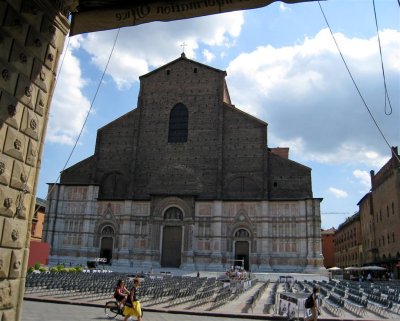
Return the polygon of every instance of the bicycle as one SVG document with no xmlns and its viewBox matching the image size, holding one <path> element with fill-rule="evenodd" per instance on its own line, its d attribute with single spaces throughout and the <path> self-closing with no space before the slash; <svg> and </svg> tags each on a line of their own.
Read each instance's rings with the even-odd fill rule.
<svg viewBox="0 0 400 321">
<path fill-rule="evenodd" d="M 116 318 L 117 315 L 122 315 L 123 317 L 123 312 L 118 303 L 116 300 L 111 300 L 113 301 L 107 301 L 105 304 L 104 308 L 106 316 L 111 320 L 112 319 Z"/>
</svg>

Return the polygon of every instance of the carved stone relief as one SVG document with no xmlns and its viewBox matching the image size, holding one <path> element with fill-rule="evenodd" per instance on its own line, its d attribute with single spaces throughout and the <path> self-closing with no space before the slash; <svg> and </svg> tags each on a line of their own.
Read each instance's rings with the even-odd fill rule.
<svg viewBox="0 0 400 321">
<path fill-rule="evenodd" d="M 40 118 L 36 113 L 32 111 L 27 108 L 25 108 L 22 120 L 21 127 L 21 131 L 28 135 L 36 140 L 38 140 L 39 136 L 38 131 L 40 127 Z"/>
<path fill-rule="evenodd" d="M 50 70 L 54 70 L 54 67 L 56 63 L 56 50 L 52 45 L 48 45 L 48 47 L 45 59 L 45 66 L 49 68 Z"/>
<path fill-rule="evenodd" d="M 41 116 L 43 116 L 45 110 L 47 99 L 46 95 L 39 89 L 39 90 L 36 103 L 35 111 Z"/>
<path fill-rule="evenodd" d="M 26 150 L 26 137 L 21 133 L 10 127 L 8 127 L 7 130 L 6 140 L 4 146 L 4 153 L 22 161 L 24 160 L 24 158 Z"/>
<path fill-rule="evenodd" d="M 9 274 L 10 262 L 11 262 L 12 250 L 10 249 L 2 249 L 1 253 L 0 254 L 0 278 L 7 278 Z"/>
<path fill-rule="evenodd" d="M 31 108 L 32 110 L 36 103 L 36 99 L 38 91 L 39 90 L 36 85 L 35 85 L 27 78 L 20 75 L 17 86 L 16 93 L 16 97 L 23 103 L 30 108 Z"/>
<path fill-rule="evenodd" d="M 8 185 L 10 181 L 11 173 L 12 171 L 13 159 L 3 154 L 0 154 L 0 184 Z"/>
<path fill-rule="evenodd" d="M 1 246 L 9 248 L 20 249 L 24 246 L 25 242 L 26 236 L 27 221 L 18 219 L 5 218 L 4 223 L 4 229 L 1 242 Z"/>
<path fill-rule="evenodd" d="M 9 65 L 4 63 L 0 62 L 0 88 L 2 88 L 9 93 L 12 94 L 15 88 L 15 86 L 17 82 L 18 76 L 18 72 Z"/>
<path fill-rule="evenodd" d="M 16 209 L 16 202 L 18 195 L 18 191 L 13 189 L 11 189 L 5 186 L 0 185 L 0 214 L 9 217 L 13 217 L 15 213 Z"/>
<path fill-rule="evenodd" d="M 9 60 L 12 63 L 13 67 L 26 76 L 29 77 L 32 69 L 33 61 L 33 57 L 27 53 L 25 49 L 18 45 L 14 42 L 13 46 Z"/>
<path fill-rule="evenodd" d="M 28 214 L 28 211 L 30 207 L 30 203 L 31 199 L 27 194 L 21 191 L 22 192 L 19 192 L 17 197 L 16 200 L 16 207 L 14 217 L 16 217 L 22 219 L 26 219 Z"/>
<path fill-rule="evenodd" d="M 24 43 L 25 40 L 28 32 L 29 26 L 19 15 L 15 10 L 8 10 L 7 14 L 3 23 L 3 28 L 16 40 L 20 43 Z"/>
<path fill-rule="evenodd" d="M 23 106 L 13 97 L 5 92 L 2 92 L 0 100 L 0 122 L 2 123 L 4 122 L 13 127 L 19 129 L 20 124 L 23 110 Z"/>
<path fill-rule="evenodd" d="M 42 90 L 47 93 L 48 92 L 51 85 L 52 77 L 50 70 L 43 66 L 41 62 L 37 59 L 35 59 L 34 62 L 33 70 L 32 75 L 36 78 L 32 78 L 32 79 L 38 87 Z"/>
<path fill-rule="evenodd" d="M 12 294 L 12 290 L 10 281 L 6 280 L 2 280 L 4 281 L 0 281 L 0 309 L 8 309 L 13 307 Z M 2 319 L 3 321 L 4 319 L 4 314 Z"/>
<path fill-rule="evenodd" d="M 38 152 L 37 148 L 37 144 L 35 141 L 31 140 L 29 140 L 26 162 L 28 165 L 35 166 L 36 159 Z"/>
<path fill-rule="evenodd" d="M 47 48 L 47 41 L 42 38 L 35 30 L 36 29 L 30 28 L 27 40 L 26 45 L 41 61 L 44 61 Z"/>
<path fill-rule="evenodd" d="M 32 190 L 33 183 L 34 181 L 35 169 L 29 167 L 20 162 L 16 161 L 15 160 L 11 180 L 11 187 L 15 188 L 22 191 L 31 192 Z"/>
<path fill-rule="evenodd" d="M 10 268 L 9 273 L 9 278 L 17 278 L 21 277 L 21 272 L 23 268 L 23 250 L 13 250 L 12 252 Z"/>
<path fill-rule="evenodd" d="M 34 5 L 31 1 L 24 1 L 22 5 L 21 12 L 22 16 L 32 25 L 37 29 L 39 29 L 42 21 L 43 14 L 39 9 L 39 8 Z"/>
</svg>

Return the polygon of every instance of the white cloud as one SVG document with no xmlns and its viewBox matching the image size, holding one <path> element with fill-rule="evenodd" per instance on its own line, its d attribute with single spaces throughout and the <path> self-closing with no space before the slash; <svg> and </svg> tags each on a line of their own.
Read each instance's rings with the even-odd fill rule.
<svg viewBox="0 0 400 321">
<path fill-rule="evenodd" d="M 332 187 L 330 187 L 329 190 L 330 193 L 332 194 L 337 198 L 346 198 L 348 197 L 348 193 L 342 190 Z"/>
<path fill-rule="evenodd" d="M 281 11 L 283 12 L 291 10 L 285 3 L 281 2 L 279 5 L 280 12 Z"/>
<path fill-rule="evenodd" d="M 371 187 L 371 183 L 370 176 L 369 172 L 365 171 L 363 171 L 358 169 L 353 171 L 353 176 L 358 179 L 361 184 L 366 187 L 369 188 Z"/>
<path fill-rule="evenodd" d="M 181 46 L 184 41 L 187 45 L 184 52 L 188 58 L 195 59 L 195 54 L 200 45 L 215 46 L 226 48 L 232 46 L 239 35 L 244 21 L 243 12 L 237 11 L 218 15 L 214 15 L 192 19 L 165 23 L 157 22 L 121 29 L 113 56 L 107 72 L 113 79 L 119 88 L 129 88 L 133 83 L 138 81 L 139 76 L 174 59 L 178 58 L 182 50 Z M 88 34 L 82 46 L 92 57 L 92 61 L 99 69 L 103 70 L 115 39 L 117 30 L 106 31 Z M 205 63 L 213 57 L 209 51 L 204 54 Z"/>
<path fill-rule="evenodd" d="M 268 142 L 270 146 L 290 146 L 292 156 L 301 162 L 308 161 L 316 161 L 322 163 L 362 163 L 376 167 L 382 166 L 390 155 L 390 150 L 374 125 L 345 68 L 328 30 L 323 29 L 313 37 L 306 38 L 303 43 L 285 47 L 277 48 L 268 45 L 259 47 L 252 52 L 241 54 L 231 62 L 227 69 L 231 99 L 236 106 L 268 122 Z M 381 66 L 377 38 L 373 37 L 369 39 L 349 38 L 342 34 L 335 34 L 337 40 L 348 65 L 357 84 L 381 129 L 392 146 L 399 144 L 399 110 L 395 107 L 391 116 L 384 115 L 384 96 Z M 380 34 L 389 94 L 393 107 L 400 104 L 399 88 L 400 56 L 400 31 L 384 30 Z"/>
<path fill-rule="evenodd" d="M 204 58 L 206 59 L 204 60 L 208 63 L 215 59 L 215 55 L 213 53 L 206 49 L 204 49 L 202 53 Z"/>
<path fill-rule="evenodd" d="M 90 107 L 90 103 L 87 98 L 83 95 L 82 91 L 87 82 L 82 78 L 80 62 L 73 54 L 73 51 L 79 49 L 82 38 L 78 36 L 71 39 L 67 50 L 65 54 L 63 65 L 58 78 L 51 108 L 49 123 L 46 139 L 51 142 L 55 142 L 68 145 L 73 145 L 77 136 L 81 130 L 84 120 Z"/>
</svg>

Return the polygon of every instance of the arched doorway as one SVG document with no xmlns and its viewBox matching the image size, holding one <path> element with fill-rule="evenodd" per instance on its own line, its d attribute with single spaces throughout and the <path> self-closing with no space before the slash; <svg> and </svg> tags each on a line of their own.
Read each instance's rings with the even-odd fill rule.
<svg viewBox="0 0 400 321">
<path fill-rule="evenodd" d="M 249 258 L 250 246 L 249 241 L 250 235 L 248 231 L 244 229 L 240 229 L 236 231 L 235 236 L 235 265 L 243 266 L 245 270 L 249 271 Z"/>
<path fill-rule="evenodd" d="M 165 224 L 163 230 L 162 246 L 161 265 L 163 267 L 175 267 L 179 268 L 181 264 L 182 235 L 182 228 L 181 223 L 183 219 L 183 213 L 179 208 L 175 207 L 170 207 L 165 211 L 164 216 L 164 220 Z"/>
<path fill-rule="evenodd" d="M 102 229 L 101 233 L 100 254 L 100 258 L 106 258 L 106 264 L 110 264 L 112 259 L 113 249 L 114 240 L 113 237 L 115 233 L 114 234 L 114 230 L 111 226 L 107 226 Z"/>
</svg>

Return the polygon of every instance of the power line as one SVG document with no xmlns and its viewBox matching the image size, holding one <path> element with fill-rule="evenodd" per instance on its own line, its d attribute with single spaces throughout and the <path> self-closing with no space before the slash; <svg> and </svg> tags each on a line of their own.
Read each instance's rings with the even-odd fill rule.
<svg viewBox="0 0 400 321">
<path fill-rule="evenodd" d="M 391 115 L 393 110 L 391 104 L 389 96 L 387 89 L 385 73 L 383 61 L 382 51 L 378 25 L 377 17 L 376 13 L 375 0 L 373 0 L 373 5 L 375 21 L 376 28 L 379 47 L 380 56 L 382 73 L 383 77 L 384 87 L 385 96 L 384 99 L 385 103 L 384 107 L 384 111 L 386 115 Z M 389 112 L 387 112 L 387 107 L 386 103 L 388 100 L 389 106 Z"/>
<path fill-rule="evenodd" d="M 120 28 L 119 28 L 115 37 L 115 39 L 111 50 L 106 64 L 101 77 L 98 83 L 95 93 L 94 97 L 93 97 L 91 102 L 90 107 L 87 113 L 83 124 L 82 125 L 81 129 L 76 139 L 73 147 L 62 169 L 55 182 L 57 183 L 59 180 L 61 176 L 61 174 L 65 169 L 68 164 L 69 160 L 70 160 L 75 149 L 82 134 L 84 128 L 87 122 L 89 116 L 93 107 L 94 103 L 98 93 L 104 77 L 110 61 L 115 48 L 118 37 L 119 36 Z M 52 188 L 49 190 L 46 196 L 46 200 L 56 186 L 57 185 L 53 184 Z"/>
<path fill-rule="evenodd" d="M 392 148 L 385 136 L 374 117 L 363 96 L 350 70 L 342 53 L 334 35 L 326 16 L 320 3 L 320 1 L 318 1 L 319 6 L 322 14 L 324 18 L 330 32 L 334 42 L 337 48 L 341 58 L 352 81 L 364 105 L 373 122 L 384 140 L 387 145 L 391 151 L 391 153 L 400 163 L 400 159 L 398 155 L 392 151 Z"/>
</svg>

